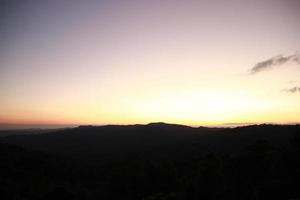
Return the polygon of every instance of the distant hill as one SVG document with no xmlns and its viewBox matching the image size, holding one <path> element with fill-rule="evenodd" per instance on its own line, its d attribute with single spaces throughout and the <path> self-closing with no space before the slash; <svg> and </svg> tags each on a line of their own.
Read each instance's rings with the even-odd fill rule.
<svg viewBox="0 0 300 200">
<path fill-rule="evenodd" d="M 286 146 L 294 134 L 300 130 L 300 126 L 259 125 L 250 126 L 235 128 L 204 128 L 206 127 L 193 128 L 188 126 L 160 123 L 151 123 L 147 125 L 118 125 L 96 126 L 81 126 L 74 128 L 63 130 L 57 130 L 40 134 L 23 134 L 14 135 L 1 138 L 0 142 L 18 145 L 28 149 L 37 150 L 69 157 L 95 164 L 104 164 L 121 161 L 126 159 L 143 157 L 147 158 L 177 160 L 197 158 L 201 154 L 210 152 L 235 154 L 240 153 L 244 147 L 258 140 L 267 140 L 273 145 L 280 147 Z"/>
<path fill-rule="evenodd" d="M 38 134 L 46 133 L 55 132 L 55 131 L 67 129 L 67 128 L 48 129 L 34 128 L 29 128 L 27 129 L 14 129 L 0 130 L 0 138 L 3 137 L 14 135 L 17 135 Z"/>
</svg>

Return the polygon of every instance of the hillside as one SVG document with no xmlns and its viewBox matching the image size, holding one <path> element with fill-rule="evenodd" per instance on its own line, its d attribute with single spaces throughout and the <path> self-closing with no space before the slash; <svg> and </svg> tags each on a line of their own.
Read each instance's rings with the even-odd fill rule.
<svg viewBox="0 0 300 200">
<path fill-rule="evenodd" d="M 94 199 L 113 200 L 196 200 L 200 199 L 217 200 L 235 200 L 296 199 L 300 197 L 299 188 L 300 170 L 300 126 L 282 126 L 266 125 L 252 126 L 229 129 L 193 128 L 185 126 L 159 123 L 153 123 L 146 125 L 118 126 L 103 126 L 99 127 L 87 126 L 39 134 L 22 134 L 22 130 L 18 134 L 1 138 L 0 147 L 0 157 L 1 161 L 0 170 L 0 199 L 29 200 L 55 199 L 62 200 L 90 200 Z"/>
<path fill-rule="evenodd" d="M 300 126 L 283 126 L 269 125 L 251 126 L 228 129 L 204 128 L 206 127 L 194 128 L 186 126 L 161 123 L 152 123 L 147 125 L 135 125 L 119 126 L 115 125 L 101 126 L 82 126 L 75 128 L 62 130 L 41 134 L 27 134 L 14 135 L 2 138 L 0 142 L 18 145 L 28 149 L 37 150 L 64 156 L 69 156 L 75 159 L 95 164 L 105 164 L 113 162 L 118 162 L 126 159 L 144 157 L 151 159 L 165 159 L 176 160 L 197 158 L 199 155 L 212 152 L 217 153 L 226 153 L 235 154 L 239 152 L 248 145 L 258 140 L 266 140 L 278 147 L 283 147 L 287 145 L 293 135 L 300 130 Z"/>
</svg>

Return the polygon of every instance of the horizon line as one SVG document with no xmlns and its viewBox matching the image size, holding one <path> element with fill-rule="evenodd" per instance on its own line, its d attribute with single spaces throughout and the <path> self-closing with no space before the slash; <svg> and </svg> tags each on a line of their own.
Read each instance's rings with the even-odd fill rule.
<svg viewBox="0 0 300 200">
<path fill-rule="evenodd" d="M 211 128 L 233 128 L 249 126 L 256 125 L 300 125 L 300 122 L 282 123 L 266 122 L 262 123 L 248 122 L 241 122 L 233 123 L 235 122 L 224 123 L 217 125 L 191 125 L 175 123 L 161 122 L 151 122 L 149 123 L 128 123 L 130 124 L 112 123 L 101 124 L 91 123 L 81 123 L 75 124 L 69 123 L 71 124 L 65 123 L 67 124 L 57 123 L 0 123 L 0 130 L 2 131 L 6 130 L 39 129 L 51 129 L 72 128 L 76 128 L 82 126 L 95 126 L 93 127 L 102 126 L 121 126 L 140 125 L 146 125 L 162 123 L 161 124 L 177 125 L 186 126 L 194 128 L 204 127 Z"/>
</svg>

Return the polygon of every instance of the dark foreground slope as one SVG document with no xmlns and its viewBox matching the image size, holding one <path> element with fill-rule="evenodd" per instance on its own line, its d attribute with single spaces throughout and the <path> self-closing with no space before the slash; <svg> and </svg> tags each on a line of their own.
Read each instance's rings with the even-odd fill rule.
<svg viewBox="0 0 300 200">
<path fill-rule="evenodd" d="M 300 197 L 299 181 L 300 177 L 300 126 L 278 126 L 270 125 L 252 126 L 230 129 L 193 128 L 185 126 L 156 123 L 147 125 L 117 126 L 110 126 L 94 127 L 88 126 L 42 134 L 9 136 L 1 139 L 0 150 L 1 162 L 0 177 L 3 199 L 54 199 L 114 199 L 143 200 L 176 199 L 180 200 L 213 199 L 291 199 Z"/>
<path fill-rule="evenodd" d="M 85 199 L 101 199 L 104 197 L 106 189 L 105 188 L 102 171 L 99 167 L 96 171 L 92 168 L 87 168 L 79 163 L 66 158 L 41 152 L 27 150 L 17 146 L 5 144 L 0 144 L 0 157 L 1 161 L 0 166 L 0 200 L 22 200 L 26 199 L 30 200 L 34 200 Z"/>
</svg>

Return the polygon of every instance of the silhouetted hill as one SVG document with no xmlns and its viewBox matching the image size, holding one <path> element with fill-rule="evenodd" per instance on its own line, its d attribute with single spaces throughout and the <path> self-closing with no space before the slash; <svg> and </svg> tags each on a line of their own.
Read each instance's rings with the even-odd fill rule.
<svg viewBox="0 0 300 200">
<path fill-rule="evenodd" d="M 117 161 L 134 157 L 147 156 L 159 157 L 162 158 L 171 156 L 180 156 L 180 149 L 190 149 L 190 143 L 197 139 L 199 134 L 197 129 L 183 126 L 156 124 L 151 124 L 147 125 L 141 125 L 119 126 L 112 125 L 95 127 L 91 126 L 81 126 L 77 128 L 53 132 L 51 133 L 39 135 L 20 135 L 7 137 L 2 139 L 2 142 L 19 145 L 31 149 L 43 151 L 76 158 L 80 160 L 84 160 L 95 163 L 104 163 Z M 204 134 L 208 131 L 204 131 L 200 134 Z"/>
<path fill-rule="evenodd" d="M 34 134 L 38 134 L 54 132 L 59 130 L 63 130 L 67 128 L 53 129 L 43 129 L 37 128 L 33 128 L 31 129 L 19 129 L 15 130 L 17 129 L 5 130 L 0 130 L 0 138 L 3 137 L 14 135 L 19 135 Z"/>
<path fill-rule="evenodd" d="M 240 153 L 244 147 L 258 140 L 266 140 L 276 146 L 282 147 L 286 146 L 294 133 L 299 130 L 299 126 L 286 126 L 268 125 L 252 126 L 236 128 L 221 129 L 211 128 L 194 128 L 186 126 L 161 123 L 153 123 L 146 125 L 126 125 L 88 126 L 80 126 L 76 128 L 55 131 L 50 133 L 27 135 L 17 135 L 5 137 L 1 141 L 6 143 L 19 145 L 25 148 L 47 152 L 70 157 L 91 163 L 103 164 L 113 162 L 134 158 L 142 157 L 160 159 L 189 159 L 197 157 L 200 154 L 212 152 L 219 153 Z"/>
<path fill-rule="evenodd" d="M 75 128 L 40 134 L 22 134 L 22 130 L 18 134 L 0 138 L 0 199 L 29 200 L 51 199 L 64 200 L 91 200 L 95 199 L 112 200 L 196 200 L 200 199 L 215 200 L 235 200 L 296 199 L 300 197 L 299 183 L 300 175 L 300 126 L 259 125 L 235 128 L 194 128 L 186 126 L 157 123 L 144 125 L 117 126 L 113 125 L 96 127 L 92 126 L 82 126 Z"/>
</svg>

